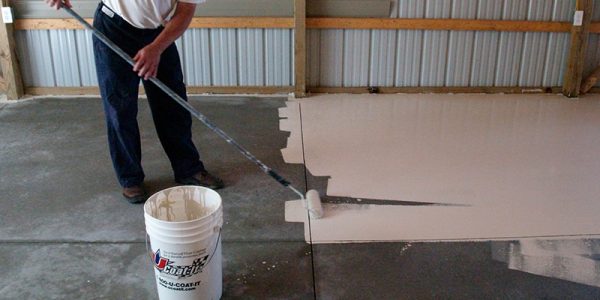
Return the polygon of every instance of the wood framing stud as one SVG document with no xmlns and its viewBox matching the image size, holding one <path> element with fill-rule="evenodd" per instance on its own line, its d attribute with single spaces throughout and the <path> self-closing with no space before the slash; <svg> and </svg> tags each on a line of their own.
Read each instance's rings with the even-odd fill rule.
<svg viewBox="0 0 600 300">
<path fill-rule="evenodd" d="M 298 98 L 305 97 L 306 95 L 306 18 L 306 0 L 294 0 L 294 63 L 295 85 L 294 95 Z"/>
<path fill-rule="evenodd" d="M 579 96 L 582 81 L 584 65 L 584 60 L 587 47 L 587 43 L 592 16 L 593 0 L 576 0 L 576 11 L 583 11 L 583 23 L 579 26 L 573 25 L 571 31 L 571 43 L 568 62 L 563 82 L 563 93 L 566 97 L 573 98 Z"/>
<path fill-rule="evenodd" d="M 0 22 L 0 69 L 2 70 L 3 78 L 3 89 L 6 93 L 8 100 L 15 100 L 21 98 L 24 92 L 22 78 L 16 50 L 16 43 L 14 39 L 13 26 L 12 22 L 7 24 Z M 10 2 L 7 0 L 0 0 L 1 7 L 10 7 Z"/>
</svg>

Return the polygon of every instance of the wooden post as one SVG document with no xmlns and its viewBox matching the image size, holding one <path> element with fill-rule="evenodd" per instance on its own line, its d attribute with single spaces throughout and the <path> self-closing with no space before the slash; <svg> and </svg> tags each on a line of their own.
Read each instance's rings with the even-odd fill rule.
<svg viewBox="0 0 600 300">
<path fill-rule="evenodd" d="M 14 31 L 12 23 L 6 23 L 2 22 L 0 25 L 0 65 L 3 75 L 3 80 L 4 89 L 9 100 L 15 100 L 21 98 L 24 92 L 22 77 L 16 51 L 16 44 L 14 38 Z M 0 0 L 2 7 L 9 7 L 10 4 L 9 0 Z"/>
<path fill-rule="evenodd" d="M 306 0 L 294 0 L 294 34 L 295 36 L 294 45 L 295 43 L 294 52 L 295 87 L 294 92 L 295 97 L 301 98 L 306 96 Z"/>
<path fill-rule="evenodd" d="M 592 10 L 593 0 L 576 0 L 576 11 L 583 11 L 583 23 L 579 26 L 573 24 L 571 31 L 571 45 L 569 54 L 568 63 L 563 82 L 563 94 L 567 97 L 571 98 L 579 96 L 583 74 L 584 65 L 584 61 L 587 45 L 588 35 L 592 17 Z"/>
</svg>

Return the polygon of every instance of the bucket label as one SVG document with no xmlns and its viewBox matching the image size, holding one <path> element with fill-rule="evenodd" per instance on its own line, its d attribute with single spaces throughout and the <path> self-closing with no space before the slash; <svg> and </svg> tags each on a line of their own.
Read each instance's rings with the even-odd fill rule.
<svg viewBox="0 0 600 300">
<path fill-rule="evenodd" d="M 205 250 L 197 252 L 182 252 L 180 253 L 166 252 L 166 250 L 162 256 L 160 248 L 156 252 L 153 252 L 153 260 L 155 268 L 162 274 L 169 275 L 178 278 L 186 278 L 201 273 L 205 265 L 207 264 L 209 256 Z M 187 258 L 189 257 L 200 257 L 192 261 L 191 265 L 176 265 L 172 259 L 177 258 Z"/>
</svg>

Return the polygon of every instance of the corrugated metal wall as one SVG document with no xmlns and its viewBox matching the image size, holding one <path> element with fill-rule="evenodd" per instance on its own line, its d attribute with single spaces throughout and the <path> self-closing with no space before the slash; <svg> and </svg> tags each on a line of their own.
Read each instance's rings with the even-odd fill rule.
<svg viewBox="0 0 600 300">
<path fill-rule="evenodd" d="M 540 33 L 401 30 L 308 30 L 308 86 L 350 87 L 357 86 L 561 86 L 569 48 L 570 33 Z M 293 31 L 286 29 L 190 29 L 177 43 L 181 52 L 187 84 L 194 86 L 288 86 L 293 84 Z M 26 86 L 90 86 L 96 84 L 90 34 L 84 31 L 68 30 L 17 31 L 17 38 Z M 574 0 L 399 0 L 392 15 L 402 18 L 443 18 L 521 20 L 571 21 L 574 10 Z M 600 37 L 591 34 L 586 66 L 586 74 L 600 63 Z M 595 9 L 595 20 L 600 20 L 600 4 Z"/>
<path fill-rule="evenodd" d="M 539 33 L 399 30 L 310 30 L 308 35 L 309 63 L 309 86 L 394 86 L 398 87 L 409 86 L 556 86 L 561 85 L 568 52 L 569 33 Z M 574 10 L 574 1 L 556 0 L 400 0 L 395 6 L 397 13 L 391 14 L 400 18 L 438 18 L 561 21 L 571 21 Z"/>
<path fill-rule="evenodd" d="M 293 35 L 291 29 L 190 29 L 177 42 L 184 68 L 184 73 L 187 84 L 194 86 L 290 86 L 293 82 L 293 47 Z M 16 36 L 25 85 L 43 87 L 76 87 L 97 85 L 92 49 L 91 33 L 83 30 L 33 30 L 29 31 L 17 31 Z"/>
<path fill-rule="evenodd" d="M 587 54 L 585 60 L 586 62 L 584 72 L 584 79 L 596 68 L 600 65 L 600 34 L 591 34 L 589 38 L 588 43 Z M 600 1 L 597 0 L 593 2 L 595 3 L 593 21 L 600 21 Z M 600 87 L 600 81 L 596 86 Z"/>
</svg>

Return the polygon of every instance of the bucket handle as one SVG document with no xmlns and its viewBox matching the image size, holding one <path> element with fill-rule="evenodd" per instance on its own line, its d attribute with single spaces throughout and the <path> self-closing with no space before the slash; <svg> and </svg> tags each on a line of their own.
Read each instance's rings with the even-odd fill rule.
<svg viewBox="0 0 600 300">
<path fill-rule="evenodd" d="M 218 228 L 218 232 L 219 231 L 217 240 L 215 244 L 215 247 L 210 256 L 209 259 L 205 265 L 209 265 L 213 258 L 218 248 L 220 240 L 221 240 L 222 227 L 220 226 L 214 229 Z M 152 255 L 150 255 L 151 252 L 148 246 L 149 244 L 149 236 L 147 232 L 145 235 L 145 241 L 146 253 L 148 253 L 151 264 L 154 269 L 154 264 L 153 260 Z"/>
</svg>

